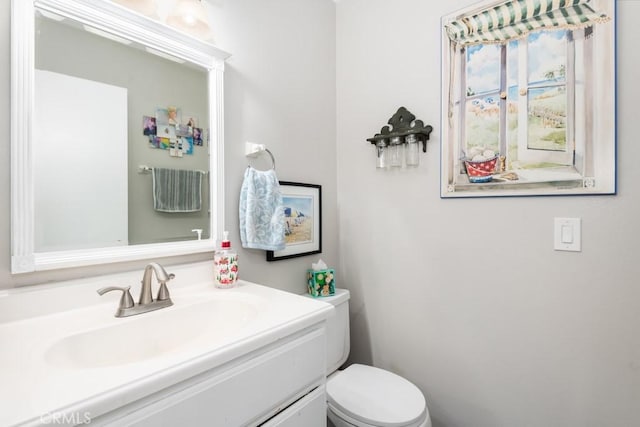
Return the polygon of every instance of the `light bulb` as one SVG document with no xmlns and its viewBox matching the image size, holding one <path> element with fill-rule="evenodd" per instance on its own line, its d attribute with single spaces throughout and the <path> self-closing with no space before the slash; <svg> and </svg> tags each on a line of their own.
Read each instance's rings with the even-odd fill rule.
<svg viewBox="0 0 640 427">
<path fill-rule="evenodd" d="M 206 40 L 211 39 L 211 33 L 207 18 L 207 12 L 204 6 L 200 0 L 180 0 L 172 10 L 167 18 L 167 24 L 194 36 Z"/>
<path fill-rule="evenodd" d="M 196 23 L 197 22 L 195 17 L 191 15 L 188 14 L 183 16 L 183 20 L 186 24 L 190 26 L 194 26 Z"/>
</svg>

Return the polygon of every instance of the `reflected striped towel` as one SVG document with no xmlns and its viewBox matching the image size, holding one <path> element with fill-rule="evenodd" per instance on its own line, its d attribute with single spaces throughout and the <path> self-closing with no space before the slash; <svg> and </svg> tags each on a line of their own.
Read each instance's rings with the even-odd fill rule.
<svg viewBox="0 0 640 427">
<path fill-rule="evenodd" d="M 153 189 L 154 209 L 157 211 L 174 213 L 191 212 L 201 211 L 202 202 L 201 191 L 202 172 L 195 170 L 184 170 L 160 168 L 155 167 L 152 172 L 153 180 Z"/>
</svg>

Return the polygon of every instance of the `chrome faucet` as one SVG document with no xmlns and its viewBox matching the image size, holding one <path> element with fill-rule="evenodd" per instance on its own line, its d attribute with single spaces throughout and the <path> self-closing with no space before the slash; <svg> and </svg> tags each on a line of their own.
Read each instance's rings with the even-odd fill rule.
<svg viewBox="0 0 640 427">
<path fill-rule="evenodd" d="M 167 282 L 176 276 L 173 274 L 168 274 L 164 268 L 157 263 L 153 262 L 148 264 L 145 268 L 141 285 L 142 285 L 138 305 L 145 305 L 153 302 L 151 286 L 152 272 L 155 272 L 158 281 L 160 285 L 157 297 L 157 301 L 162 301 L 170 299 L 168 290 L 166 284 Z"/>
<path fill-rule="evenodd" d="M 158 263 L 153 262 L 148 264 L 145 268 L 141 285 L 139 301 L 135 304 L 129 291 L 130 287 L 106 287 L 97 290 L 98 294 L 102 295 L 110 291 L 118 290 L 123 292 L 115 317 L 125 317 L 143 313 L 167 307 L 173 305 L 169 293 L 166 283 L 176 275 L 167 273 L 165 269 Z M 160 286 L 156 300 L 153 300 L 151 279 L 155 271 L 156 278 Z"/>
</svg>

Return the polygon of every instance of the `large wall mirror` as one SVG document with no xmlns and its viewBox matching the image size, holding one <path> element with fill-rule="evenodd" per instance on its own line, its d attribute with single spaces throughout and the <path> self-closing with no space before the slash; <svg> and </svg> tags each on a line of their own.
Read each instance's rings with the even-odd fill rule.
<svg viewBox="0 0 640 427">
<path fill-rule="evenodd" d="M 215 248 L 216 233 L 223 228 L 223 107 L 222 78 L 225 60 L 230 55 L 213 46 L 106 0 L 12 0 L 12 273 L 19 273 L 210 251 Z"/>
</svg>

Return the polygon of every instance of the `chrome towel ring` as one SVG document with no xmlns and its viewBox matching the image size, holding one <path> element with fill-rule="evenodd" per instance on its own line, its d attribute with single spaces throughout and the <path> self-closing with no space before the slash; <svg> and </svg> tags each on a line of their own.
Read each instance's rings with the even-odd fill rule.
<svg viewBox="0 0 640 427">
<path fill-rule="evenodd" d="M 276 166 L 276 162 L 274 156 L 270 150 L 266 148 L 261 149 L 261 150 L 254 152 L 249 155 L 246 156 L 249 157 L 257 157 L 258 154 L 265 152 L 269 155 L 270 158 L 273 166 L 270 168 L 275 170 Z M 252 167 L 250 163 L 247 167 Z"/>
</svg>

